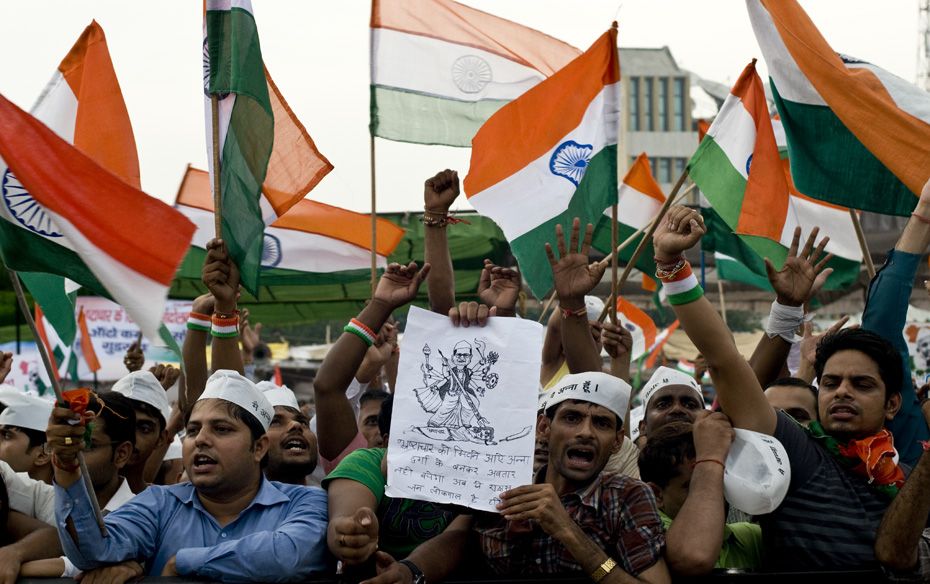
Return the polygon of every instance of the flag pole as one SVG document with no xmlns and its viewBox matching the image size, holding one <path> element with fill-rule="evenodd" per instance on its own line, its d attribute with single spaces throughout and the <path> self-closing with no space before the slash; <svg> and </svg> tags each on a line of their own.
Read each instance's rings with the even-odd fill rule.
<svg viewBox="0 0 930 584">
<path fill-rule="evenodd" d="M 717 285 L 721 315 L 725 325 L 727 324 L 727 315 L 725 302 L 724 295 L 724 290 L 723 281 L 719 279 L 719 271 L 718 274 Z"/>
<path fill-rule="evenodd" d="M 36 341 L 36 345 L 48 375 L 58 403 L 64 403 L 60 382 L 52 363 L 46 346 L 39 335 L 35 321 L 27 303 L 22 285 L 16 271 L 7 268 L 8 273 L 14 289 L 20 309 Z M 107 531 L 83 454 L 80 450 L 77 457 L 80 468 L 82 481 L 89 497 L 101 534 L 106 537 Z"/>
<path fill-rule="evenodd" d="M 626 109 L 622 107 L 625 94 L 625 86 L 621 81 L 617 97 L 619 114 L 618 119 L 617 175 L 618 183 L 614 196 L 619 196 L 619 186 L 622 177 L 626 175 L 627 167 L 626 138 Z M 616 299 L 618 295 L 618 254 L 614 252 L 618 244 L 618 204 L 614 203 L 611 207 L 611 247 L 612 255 L 611 264 L 611 296 L 614 300 L 609 307 L 611 323 L 616 325 L 617 321 Z M 614 31 L 618 31 L 618 24 L 616 20 L 611 23 Z M 617 56 L 619 69 L 619 52 L 616 46 Z"/>
<path fill-rule="evenodd" d="M 218 100 L 218 96 L 214 93 L 210 95 L 211 105 L 212 131 L 212 143 L 213 147 L 212 151 L 213 165 L 213 197 L 214 211 L 215 233 L 216 238 L 222 238 L 221 188 L 220 167 L 219 121 Z"/>
<path fill-rule="evenodd" d="M 870 280 L 874 278 L 876 272 L 866 240 L 860 222 L 859 217 L 855 209 L 849 207 L 848 211 L 852 220 L 859 244 L 862 252 L 868 275 Z"/>
<path fill-rule="evenodd" d="M 370 135 L 370 168 L 371 190 L 371 268 L 371 292 L 374 293 L 377 285 L 377 225 L 376 202 L 376 169 L 375 146 L 375 138 L 373 134 Z"/>
<path fill-rule="evenodd" d="M 553 289 L 544 303 L 541 313 L 539 317 L 538 322 L 543 322 L 545 316 L 557 295 L 555 290 Z"/>
<path fill-rule="evenodd" d="M 642 239 L 640 241 L 626 265 L 618 283 L 618 289 L 622 287 L 646 246 L 647 242 L 651 239 L 661 220 L 665 215 L 677 196 L 688 175 L 687 166 L 676 183 L 670 195 L 666 200 Z M 603 322 L 607 314 L 608 308 L 610 304 L 616 304 L 616 297 L 612 295 L 599 316 L 598 322 Z"/>
</svg>

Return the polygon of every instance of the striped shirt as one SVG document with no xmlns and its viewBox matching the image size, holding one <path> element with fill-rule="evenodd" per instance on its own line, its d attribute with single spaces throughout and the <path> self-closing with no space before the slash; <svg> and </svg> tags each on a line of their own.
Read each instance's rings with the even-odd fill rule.
<svg viewBox="0 0 930 584">
<path fill-rule="evenodd" d="M 837 460 L 801 427 L 782 412 L 778 412 L 778 420 L 774 435 L 784 446 L 791 463 L 791 481 L 788 493 L 781 505 L 771 514 L 760 517 L 765 541 L 767 568 L 779 571 L 818 570 L 835 568 L 852 569 L 878 568 L 874 550 L 876 531 L 890 500 L 870 487 L 866 478 L 843 469 Z"/>
<path fill-rule="evenodd" d="M 635 576 L 654 565 L 661 557 L 665 544 L 664 528 L 659 517 L 653 492 L 645 483 L 625 476 L 602 473 L 589 486 L 561 497 L 561 501 L 569 515 L 593 541 L 611 557 L 628 573 Z M 492 572 L 499 575 L 524 575 L 581 572 L 583 568 L 560 542 L 547 534 L 535 523 L 523 530 L 518 525 L 504 520 L 500 515 L 482 514 L 476 518 L 475 529 L 479 536 L 481 549 Z M 546 466 L 537 473 L 537 484 L 540 477 L 545 477 Z"/>
</svg>

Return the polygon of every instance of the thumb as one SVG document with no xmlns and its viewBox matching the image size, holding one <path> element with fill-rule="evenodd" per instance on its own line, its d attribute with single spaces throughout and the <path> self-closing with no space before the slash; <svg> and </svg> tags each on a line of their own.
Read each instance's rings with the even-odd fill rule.
<svg viewBox="0 0 930 584">
<path fill-rule="evenodd" d="M 254 326 L 254 332 L 257 334 L 255 335 L 259 335 L 262 329 L 263 325 L 262 323 L 259 323 Z"/>
<path fill-rule="evenodd" d="M 768 257 L 764 258 L 764 262 L 767 274 L 768 279 L 771 281 L 777 275 L 777 271 L 771 261 L 767 258 Z"/>
<path fill-rule="evenodd" d="M 377 520 L 376 516 L 370 508 L 366 507 L 360 507 L 353 516 L 357 524 L 366 528 L 374 524 Z"/>
<path fill-rule="evenodd" d="M 379 550 L 375 552 L 374 557 L 376 565 L 377 573 L 381 573 L 396 561 L 394 557 L 387 553 Z"/>
</svg>

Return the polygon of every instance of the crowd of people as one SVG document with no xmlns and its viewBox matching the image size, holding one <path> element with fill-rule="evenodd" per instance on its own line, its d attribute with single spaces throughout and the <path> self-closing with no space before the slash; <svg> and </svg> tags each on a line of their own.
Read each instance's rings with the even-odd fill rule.
<svg viewBox="0 0 930 584">
<path fill-rule="evenodd" d="M 556 226 L 555 249 L 545 244 L 559 304 L 546 325 L 539 379 L 524 380 L 539 390 L 533 482 L 501 493 L 497 514 L 387 495 L 387 454 L 400 349 L 395 315 L 416 298 L 425 281 L 431 310 L 448 316 L 451 327 L 483 327 L 491 319 L 514 318 L 522 281 L 518 271 L 486 261 L 477 292 L 480 302 L 456 302 L 453 267 L 446 238 L 451 207 L 459 193 L 458 175 L 448 169 L 425 181 L 425 263 L 388 266 L 365 306 L 331 347 L 314 380 L 312 417 L 289 388 L 250 376 L 256 331 L 237 309 L 240 276 L 221 239 L 210 241 L 202 275 L 209 292 L 194 301 L 183 349 L 184 373 L 163 364 L 146 371 L 136 347 L 125 358 L 129 373 L 105 393 L 68 392 L 67 403 L 52 403 L 8 390 L 0 391 L 0 525 L 0 584 L 26 577 L 79 577 L 84 582 L 123 582 L 146 576 L 181 576 L 233 582 L 292 581 L 336 574 L 374 584 L 441 582 L 449 578 L 489 578 L 575 574 L 599 583 L 666 582 L 677 576 L 701 576 L 722 568 L 755 571 L 883 570 L 889 579 L 930 579 L 930 460 L 928 387 L 915 388 L 902 329 L 919 261 L 930 245 L 930 187 L 925 188 L 912 217 L 869 288 L 861 327 L 845 327 L 845 318 L 818 335 L 810 329 L 806 310 L 829 274 L 826 239 L 796 231 L 785 265 L 767 270 L 775 295 L 765 332 L 749 361 L 740 354 L 727 326 L 705 296 L 683 253 L 697 245 L 706 230 L 699 210 L 673 205 L 654 232 L 655 263 L 670 305 L 712 376 L 716 399 L 709 404 L 696 377 L 662 366 L 635 392 L 631 384 L 632 335 L 623 325 L 597 320 L 605 303 L 591 296 L 607 264 L 589 261 L 592 225 Z M 727 503 L 724 475 L 737 428 L 778 439 L 791 470 L 787 492 L 772 512 L 752 517 Z M 446 388 L 442 402 L 465 398 L 466 385 Z M 643 420 L 631 429 L 630 406 L 642 404 Z M 9 372 L 14 356 L 3 354 L 0 377 Z M 795 346 L 801 365 L 789 370 L 788 356 Z M 165 390 L 178 383 L 178 401 L 170 404 Z M 481 422 L 461 416 L 465 427 Z"/>
</svg>

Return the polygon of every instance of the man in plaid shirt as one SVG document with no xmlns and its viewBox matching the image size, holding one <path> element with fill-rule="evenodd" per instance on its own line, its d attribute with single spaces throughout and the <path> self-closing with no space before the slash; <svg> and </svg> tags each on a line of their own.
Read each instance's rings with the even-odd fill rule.
<svg viewBox="0 0 930 584">
<path fill-rule="evenodd" d="M 459 516 L 442 534 L 418 547 L 408 558 L 397 563 L 381 551 L 376 554 L 379 576 L 368 582 L 375 584 L 392 582 L 433 583 L 443 580 L 464 558 L 468 541 L 475 537 L 491 572 L 503 576 L 586 572 L 594 581 L 606 584 L 633 582 L 659 583 L 671 581 L 662 554 L 666 541 L 652 490 L 642 482 L 622 475 L 601 474 L 611 453 L 619 449 L 623 439 L 622 424 L 629 402 L 630 386 L 620 379 L 599 371 L 566 375 L 552 391 L 544 394 L 540 406 L 546 413 L 539 419 L 537 432 L 549 441 L 549 463 L 538 471 L 534 483 L 502 493 L 498 515 Z"/>
</svg>

